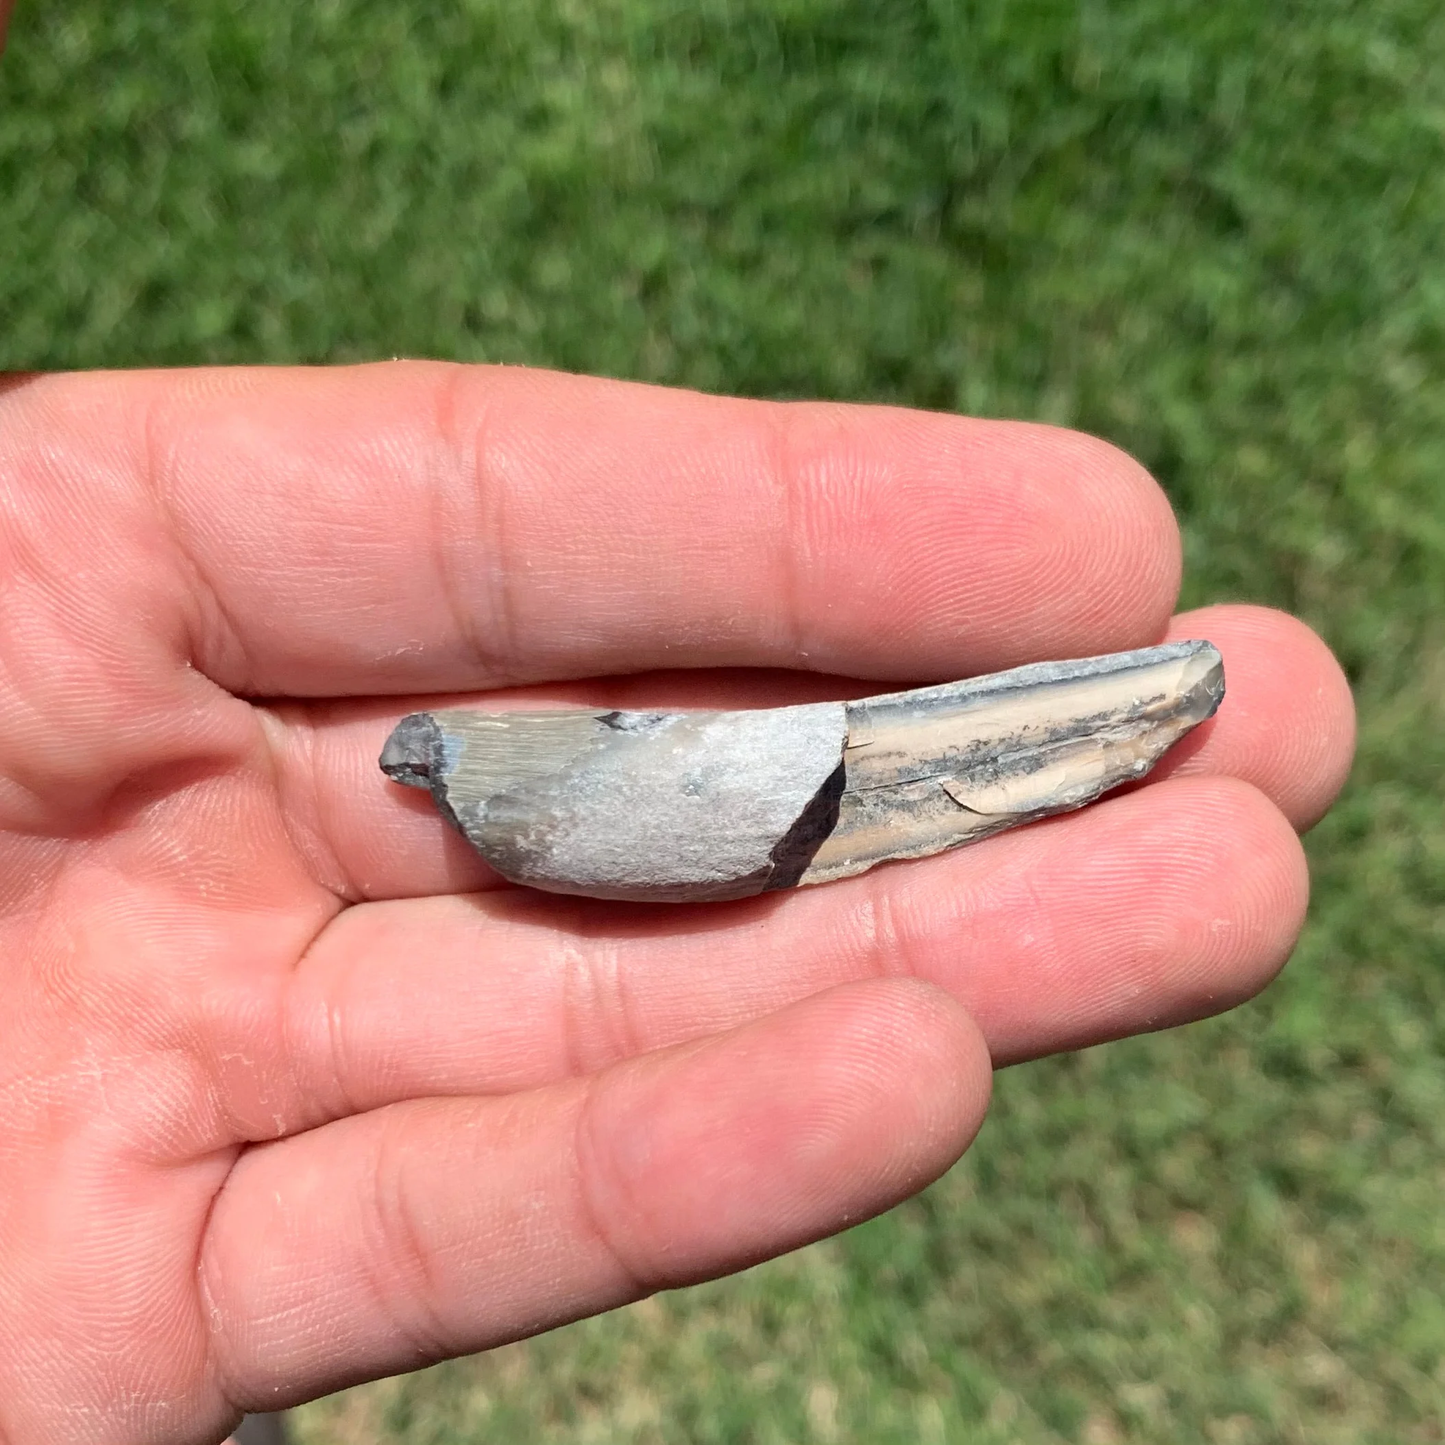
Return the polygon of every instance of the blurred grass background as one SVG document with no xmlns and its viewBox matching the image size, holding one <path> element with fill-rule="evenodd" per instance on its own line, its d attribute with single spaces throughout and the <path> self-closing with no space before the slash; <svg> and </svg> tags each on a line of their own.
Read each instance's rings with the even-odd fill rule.
<svg viewBox="0 0 1445 1445">
<path fill-rule="evenodd" d="M 0 362 L 15 367 L 349 359 L 405 354 L 537 363 L 766 396 L 820 395 L 1045 419 L 1100 432 L 1142 457 L 1170 491 L 1187 536 L 1187 603 L 1242 597 L 1298 610 L 1337 648 L 1359 692 L 1361 757 L 1346 799 L 1309 841 L 1317 887 L 1310 929 L 1289 972 L 1264 998 L 1227 1019 L 1008 1072 L 975 1152 L 935 1189 L 884 1219 L 735 1280 L 663 1297 L 533 1342 L 319 1402 L 296 1416 L 302 1442 L 575 1442 L 1376 1442 L 1445 1441 L 1445 822 L 1445 10 L 1434 0 L 1113 0 L 357 0 L 22 3 L 0 74 Z"/>
</svg>

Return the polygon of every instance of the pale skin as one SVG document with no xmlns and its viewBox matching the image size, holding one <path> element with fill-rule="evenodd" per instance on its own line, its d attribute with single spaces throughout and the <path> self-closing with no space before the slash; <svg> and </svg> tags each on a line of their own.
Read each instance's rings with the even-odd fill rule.
<svg viewBox="0 0 1445 1445">
<path fill-rule="evenodd" d="M 1069 431 L 877 408 L 756 403 L 517 369 L 391 364 L 357 369 L 109 374 L 14 381 L 0 400 L 0 1438 L 6 1445 L 219 1442 L 240 1416 L 516 1338 L 664 1289 L 738 1269 L 884 1210 L 947 1170 L 980 1127 L 993 1066 L 1201 1018 L 1251 996 L 1280 968 L 1302 923 L 1308 882 L 1297 834 L 1325 811 L 1347 773 L 1354 729 L 1348 687 L 1325 646 L 1288 616 L 1234 605 L 1171 618 L 1181 568 L 1177 527 L 1155 482 L 1119 450 Z M 375 757 L 398 716 L 446 697 L 713 706 L 841 696 L 1142 645 L 1167 637 L 1209 637 L 1226 658 L 1226 703 L 1147 783 L 1082 812 L 847 882 L 733 904 L 663 908 L 563 900 L 501 885 L 420 796 L 387 782 Z"/>
</svg>

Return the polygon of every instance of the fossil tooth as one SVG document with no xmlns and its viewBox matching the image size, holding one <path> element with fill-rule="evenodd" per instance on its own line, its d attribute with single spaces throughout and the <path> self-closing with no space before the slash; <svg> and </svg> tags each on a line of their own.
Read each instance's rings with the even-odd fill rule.
<svg viewBox="0 0 1445 1445">
<path fill-rule="evenodd" d="M 745 711 L 651 713 L 581 710 L 486 712 L 458 709 L 413 714 L 400 721 L 383 749 L 379 766 L 396 782 L 429 789 L 438 807 L 497 871 L 513 881 L 556 892 L 645 901 L 713 901 L 846 877 L 892 859 L 921 857 L 1087 803 L 1118 784 L 1143 776 L 1175 741 L 1216 711 L 1224 692 L 1222 660 L 1210 642 L 1188 641 L 1082 660 L 1035 664 L 975 679 L 857 700 Z"/>
</svg>

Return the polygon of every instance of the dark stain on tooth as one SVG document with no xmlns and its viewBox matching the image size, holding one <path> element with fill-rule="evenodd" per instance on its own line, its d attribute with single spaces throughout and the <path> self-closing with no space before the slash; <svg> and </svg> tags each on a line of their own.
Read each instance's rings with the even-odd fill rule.
<svg viewBox="0 0 1445 1445">
<path fill-rule="evenodd" d="M 832 835 L 838 823 L 841 801 L 846 787 L 846 766 L 841 761 L 772 852 L 771 867 L 763 892 L 797 886 L 822 844 Z"/>
</svg>

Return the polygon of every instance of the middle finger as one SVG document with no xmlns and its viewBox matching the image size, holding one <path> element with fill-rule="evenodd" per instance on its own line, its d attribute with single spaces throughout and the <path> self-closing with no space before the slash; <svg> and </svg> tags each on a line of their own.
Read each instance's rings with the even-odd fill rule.
<svg viewBox="0 0 1445 1445">
<path fill-rule="evenodd" d="M 361 904 L 345 912 L 317 941 L 294 976 L 284 1005 L 296 1077 L 312 1117 L 329 1117 L 417 1096 L 509 1092 L 595 1072 L 622 1058 L 728 1029 L 841 982 L 908 973 L 947 989 L 977 1021 L 997 1064 L 1164 1026 L 1222 1010 L 1258 989 L 1286 958 L 1302 920 L 1308 886 L 1300 846 L 1286 819 L 1258 790 L 1233 778 L 1182 777 L 951 853 L 814 889 L 686 909 L 600 904 L 509 889 L 471 896 Z"/>
</svg>

